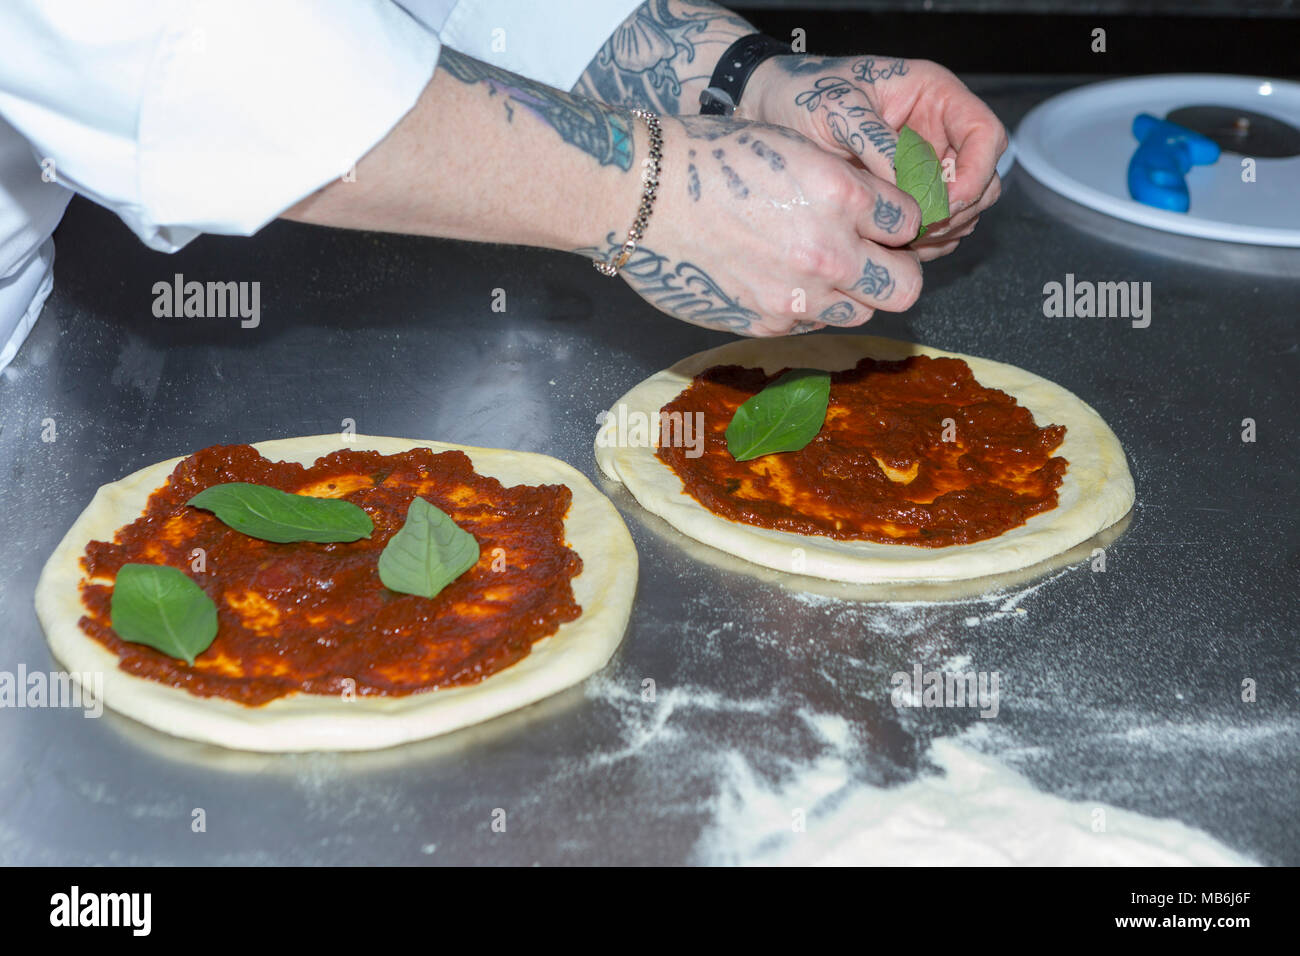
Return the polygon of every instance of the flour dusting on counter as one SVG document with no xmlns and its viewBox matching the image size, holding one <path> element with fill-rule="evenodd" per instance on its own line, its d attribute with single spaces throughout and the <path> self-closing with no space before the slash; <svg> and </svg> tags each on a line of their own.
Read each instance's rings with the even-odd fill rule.
<svg viewBox="0 0 1300 956">
<path fill-rule="evenodd" d="M 1090 801 L 1071 802 L 1043 792 L 1002 763 L 964 746 L 958 737 L 934 740 L 928 757 L 942 769 L 942 775 L 925 774 L 910 783 L 888 789 L 853 783 L 845 760 L 833 751 L 801 768 L 781 787 L 773 788 L 758 779 L 742 754 L 732 753 L 713 825 L 705 832 L 696 848 L 696 862 L 708 864 L 818 865 L 961 865 L 1232 866 L 1252 863 L 1204 833 L 1173 820 L 1154 818 Z"/>
</svg>

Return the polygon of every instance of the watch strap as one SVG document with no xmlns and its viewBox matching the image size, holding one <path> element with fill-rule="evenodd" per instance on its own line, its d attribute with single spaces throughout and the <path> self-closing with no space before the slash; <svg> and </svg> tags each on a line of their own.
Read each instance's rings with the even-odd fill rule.
<svg viewBox="0 0 1300 956">
<path fill-rule="evenodd" d="M 758 65 L 775 56 L 792 54 L 791 45 L 762 34 L 756 33 L 742 37 L 729 46 L 717 63 L 708 87 L 700 94 L 701 114 L 710 115 L 731 115 L 739 103 L 747 82 Z"/>
</svg>

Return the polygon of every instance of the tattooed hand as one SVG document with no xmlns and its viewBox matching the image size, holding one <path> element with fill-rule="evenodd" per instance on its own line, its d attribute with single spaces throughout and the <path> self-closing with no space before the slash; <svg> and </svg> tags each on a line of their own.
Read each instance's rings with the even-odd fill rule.
<svg viewBox="0 0 1300 956">
<path fill-rule="evenodd" d="M 750 336 L 772 336 L 863 324 L 877 308 L 900 312 L 914 304 L 922 285 L 917 253 L 896 247 L 920 229 L 917 203 L 891 183 L 874 177 L 786 128 L 728 118 L 683 116 L 663 119 L 665 145 L 656 210 L 642 242 L 620 273 L 641 296 L 661 310 L 694 324 Z M 609 256 L 622 241 L 622 234 L 609 234 L 605 247 L 577 250 L 589 256 Z M 627 196 L 629 214 L 636 198 Z"/>
<path fill-rule="evenodd" d="M 776 57 L 759 66 L 747 87 L 736 116 L 787 126 L 802 133 L 822 148 L 861 163 L 870 174 L 894 184 L 893 158 L 899 129 L 906 124 L 930 142 L 953 173 L 948 185 L 952 216 L 928 228 L 925 237 L 911 244 L 925 261 L 949 253 L 974 229 L 980 212 L 992 205 L 1001 192 L 995 164 L 1007 144 L 1006 131 L 991 111 L 946 68 L 928 61 L 869 56 L 838 58 Z M 882 207 L 882 215 L 888 217 L 892 211 Z"/>
</svg>

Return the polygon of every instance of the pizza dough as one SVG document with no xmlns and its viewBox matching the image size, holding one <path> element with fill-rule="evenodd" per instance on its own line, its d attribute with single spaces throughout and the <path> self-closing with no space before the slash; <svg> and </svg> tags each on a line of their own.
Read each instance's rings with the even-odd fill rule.
<svg viewBox="0 0 1300 956">
<path fill-rule="evenodd" d="M 1124 517 L 1134 502 L 1134 488 L 1121 445 L 1100 416 L 1075 395 L 1047 380 L 1010 365 L 880 337 L 851 335 L 817 335 L 803 337 L 741 340 L 691 356 L 642 382 L 621 398 L 598 435 L 595 452 L 598 465 L 609 478 L 622 482 L 645 509 L 663 518 L 682 533 L 721 550 L 769 568 L 850 583 L 959 580 L 1019 570 L 1070 549 Z M 940 548 L 895 545 L 791 533 L 744 524 L 714 514 L 684 491 L 681 479 L 628 427 L 629 436 L 618 433 L 618 422 L 651 422 L 656 436 L 659 410 L 686 388 L 696 374 L 714 365 L 732 364 L 762 368 L 770 374 L 786 367 L 807 367 L 835 371 L 853 367 L 862 356 L 896 361 L 914 355 L 964 359 L 981 385 L 1005 391 L 1030 410 L 1039 425 L 1066 425 L 1066 437 L 1055 453 L 1070 461 L 1055 509 L 1033 516 L 1024 525 L 989 540 Z"/>
<path fill-rule="evenodd" d="M 264 457 L 310 465 L 319 457 L 339 449 L 397 454 L 419 447 L 466 452 L 478 473 L 494 477 L 506 484 L 565 484 L 573 494 L 565 525 L 567 543 L 583 560 L 583 570 L 571 583 L 583 615 L 534 645 L 527 657 L 477 683 L 397 697 L 358 696 L 353 699 L 299 693 L 253 708 L 218 697 L 203 697 L 119 670 L 117 655 L 82 631 L 77 622 L 84 612 L 79 590 L 84 573 L 80 560 L 90 540 L 112 540 L 115 532 L 141 515 L 150 494 L 164 483 L 182 457 L 158 463 L 101 488 L 47 561 L 36 589 L 36 610 L 54 655 L 69 673 L 102 672 L 105 705 L 165 733 L 240 749 L 274 752 L 377 749 L 444 733 L 518 709 L 580 682 L 604 666 L 622 639 L 635 593 L 639 562 L 630 535 L 613 505 L 578 471 L 558 460 L 538 454 L 393 438 L 358 436 L 346 444 L 335 434 L 268 441 L 253 445 Z"/>
</svg>

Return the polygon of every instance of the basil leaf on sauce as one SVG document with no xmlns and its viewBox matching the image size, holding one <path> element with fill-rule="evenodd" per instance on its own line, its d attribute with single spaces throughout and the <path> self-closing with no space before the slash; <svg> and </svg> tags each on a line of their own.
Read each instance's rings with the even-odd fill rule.
<svg viewBox="0 0 1300 956">
<path fill-rule="evenodd" d="M 353 541 L 369 537 L 373 530 L 373 522 L 364 510 L 352 503 L 339 499 L 318 498 L 288 493 L 271 487 L 249 483 L 233 482 L 213 486 L 190 498 L 188 505 L 210 511 L 227 526 L 249 536 L 277 543 L 308 541 L 320 543 Z"/>
<path fill-rule="evenodd" d="M 801 449 L 814 439 L 824 424 L 829 398 L 830 376 L 828 372 L 812 369 L 794 369 L 784 374 L 739 407 L 726 431 L 728 449 L 737 461 L 745 461 L 769 454 Z"/>
<path fill-rule="evenodd" d="M 934 148 L 910 127 L 904 126 L 899 134 L 894 161 L 897 185 L 915 199 L 920 207 L 922 224 L 917 239 L 924 235 L 929 224 L 945 219 L 949 216 L 948 193 L 942 174 L 942 168 Z"/>
<path fill-rule="evenodd" d="M 111 598 L 110 611 L 112 629 L 125 641 L 143 644 L 193 665 L 195 657 L 209 647 L 215 638 L 218 627 L 216 605 L 186 573 L 169 566 L 128 563 L 122 566 L 117 575 Z"/>
<path fill-rule="evenodd" d="M 416 496 L 411 502 L 404 525 L 387 543 L 378 560 L 379 575 L 384 586 L 394 591 L 432 598 L 476 563 L 480 555 L 479 544 L 473 536 L 456 525 L 448 515 L 424 499 Z"/>
</svg>

